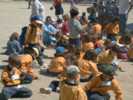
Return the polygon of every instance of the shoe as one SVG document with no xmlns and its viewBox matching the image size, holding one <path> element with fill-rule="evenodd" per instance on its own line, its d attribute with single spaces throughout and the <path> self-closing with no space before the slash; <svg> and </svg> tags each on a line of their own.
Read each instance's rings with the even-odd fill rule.
<svg viewBox="0 0 133 100">
<path fill-rule="evenodd" d="M 52 91 L 51 88 L 40 88 L 40 93 L 45 94 L 51 94 Z"/>
</svg>

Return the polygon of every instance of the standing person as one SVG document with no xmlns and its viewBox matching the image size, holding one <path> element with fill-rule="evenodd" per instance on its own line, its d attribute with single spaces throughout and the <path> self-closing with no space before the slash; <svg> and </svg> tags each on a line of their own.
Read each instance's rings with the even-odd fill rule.
<svg viewBox="0 0 133 100">
<path fill-rule="evenodd" d="M 54 5 L 53 3 L 55 10 L 55 15 L 57 16 L 57 20 L 61 14 L 62 16 L 64 12 L 63 6 L 62 8 L 62 4 L 63 0 L 52 0 L 54 1 Z"/>
<path fill-rule="evenodd" d="M 42 3 L 38 0 L 33 0 L 32 6 L 32 10 L 31 17 L 36 16 L 41 16 L 43 20 L 44 18 L 45 20 L 44 11 L 44 7 Z"/>
<path fill-rule="evenodd" d="M 120 31 L 121 35 L 124 35 L 126 30 L 126 26 L 128 14 L 129 6 L 129 0 L 119 0 L 119 9 L 120 23 Z"/>
<path fill-rule="evenodd" d="M 82 26 L 80 23 L 79 18 L 78 14 L 79 16 L 79 12 L 77 8 L 72 8 L 70 11 L 70 15 L 71 17 L 69 21 L 70 35 L 70 42 L 69 40 L 70 44 L 71 45 L 72 45 L 76 47 L 76 48 L 80 48 L 80 33 L 84 31 L 83 30 L 87 27 L 86 26 Z"/>
</svg>

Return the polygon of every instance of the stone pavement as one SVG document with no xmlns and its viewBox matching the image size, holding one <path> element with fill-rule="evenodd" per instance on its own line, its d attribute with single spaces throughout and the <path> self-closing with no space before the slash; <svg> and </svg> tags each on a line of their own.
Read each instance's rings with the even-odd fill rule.
<svg viewBox="0 0 133 100">
<path fill-rule="evenodd" d="M 0 0 L 0 36 L 0 53 L 4 52 L 4 51 L 3 47 L 5 46 L 9 36 L 10 36 L 11 33 L 17 31 L 17 32 L 21 32 L 21 28 L 29 23 L 30 10 L 27 9 L 27 2 L 23 1 L 18 2 L 14 2 L 10 0 Z M 118 79 L 119 79 L 123 89 L 124 93 L 124 100 L 133 100 L 133 77 L 133 63 L 123 62 L 121 62 L 122 67 L 124 68 L 126 72 L 120 73 L 119 71 L 118 75 Z M 56 93 L 52 93 L 51 95 L 47 95 L 41 94 L 39 92 L 39 88 L 43 87 L 47 87 L 50 81 L 54 79 L 54 78 L 44 76 L 40 75 L 39 76 L 39 80 L 36 80 L 30 85 L 27 86 L 33 90 L 33 95 L 31 98 L 25 99 L 11 99 L 14 100 L 58 100 L 58 94 Z M 51 7 L 51 3 L 44 3 L 46 9 L 45 11 L 46 15 L 49 15 L 54 16 L 54 11 L 50 11 L 49 8 Z M 3 55 L 0 55 L 0 67 L 2 67 L 3 64 L 7 64 L 1 61 L 8 59 L 7 58 L 7 56 Z M 133 27 L 132 22 L 133 24 L 133 15 L 132 17 L 133 11 L 131 14 L 130 12 L 129 21 L 131 29 Z M 46 52 L 45 53 L 50 56 L 53 56 L 54 51 L 52 50 L 46 50 Z M 86 11 L 86 7 L 88 6 L 78 6 L 80 9 L 80 11 Z M 65 12 L 68 12 L 69 10 L 69 6 L 68 4 L 64 4 L 65 10 Z M 0 90 L 2 89 L 2 85 L 0 83 Z M 50 60 L 45 60 L 47 64 Z M 37 74 L 38 73 L 38 69 L 36 69 Z M 1 69 L 0 70 L 0 75 L 1 73 Z M 112 100 L 114 100 L 113 97 Z"/>
</svg>

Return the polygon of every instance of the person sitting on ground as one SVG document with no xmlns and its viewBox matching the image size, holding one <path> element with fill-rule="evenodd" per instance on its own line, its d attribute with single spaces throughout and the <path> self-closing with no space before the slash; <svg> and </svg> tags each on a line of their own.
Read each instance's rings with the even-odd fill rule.
<svg viewBox="0 0 133 100">
<path fill-rule="evenodd" d="M 45 69 L 41 69 L 40 72 L 40 73 L 44 74 L 48 75 L 47 74 L 51 76 L 57 76 L 63 72 L 64 72 L 65 66 L 66 68 L 66 59 L 64 58 L 65 48 L 63 47 L 57 47 L 56 50 L 55 56 L 50 63 L 49 67 Z"/>
<path fill-rule="evenodd" d="M 19 65 L 18 68 L 21 73 L 20 75 L 20 79 L 22 84 L 30 84 L 31 83 L 33 79 L 37 79 L 38 78 L 35 74 L 33 69 L 31 65 L 32 65 L 32 56 L 27 54 L 22 54 L 24 55 L 11 55 L 9 58 L 9 62 L 10 64 L 14 64 L 17 63 Z"/>
<path fill-rule="evenodd" d="M 92 32 L 90 33 L 97 34 L 102 34 L 102 25 L 99 23 L 98 22 L 96 19 L 94 22 L 93 20 L 92 27 Z"/>
<path fill-rule="evenodd" d="M 123 95 L 123 93 L 119 83 L 115 76 L 116 72 L 115 74 L 116 70 L 112 65 L 108 64 L 104 65 L 105 64 L 101 65 L 101 70 L 102 74 L 101 74 L 93 79 L 94 80 L 89 81 L 83 88 L 86 92 L 88 97 L 88 100 L 110 100 L 110 96 L 109 92 L 112 91 L 115 95 L 115 100 L 124 100 Z"/>
<path fill-rule="evenodd" d="M 58 33 L 57 40 L 56 47 L 62 46 L 60 47 L 68 48 L 69 46 L 69 36 L 64 35 L 60 34 L 60 36 Z"/>
<path fill-rule="evenodd" d="M 67 79 L 62 81 L 60 85 L 60 93 L 59 100 L 87 100 L 87 98 L 86 94 L 83 90 L 79 83 L 80 81 L 80 71 L 77 66 L 73 65 L 71 65 L 67 67 L 66 72 Z"/>
<path fill-rule="evenodd" d="M 19 36 L 19 33 L 15 32 L 13 33 L 11 34 L 13 35 L 11 35 L 7 44 L 7 47 L 6 54 L 10 55 L 11 54 L 20 54 L 24 51 L 23 50 L 18 40 Z"/>
<path fill-rule="evenodd" d="M 98 37 L 95 42 L 95 50 L 98 56 L 98 54 L 99 54 L 104 50 L 105 46 L 104 45 L 105 41 L 99 37 Z"/>
<path fill-rule="evenodd" d="M 21 72 L 21 76 L 22 84 L 28 84 L 32 82 L 33 80 L 38 79 L 38 78 L 33 69 L 32 63 L 33 61 L 32 56 L 27 54 L 23 54 L 25 55 L 18 55 L 16 59 L 19 61 L 20 65 L 19 69 Z"/>
<path fill-rule="evenodd" d="M 53 42 L 52 37 L 54 37 L 58 31 L 58 30 L 52 23 L 52 21 L 51 16 L 47 16 L 44 24 L 43 27 L 44 32 L 43 33 L 43 41 L 46 46 L 47 46 L 51 45 L 54 41 Z"/>
<path fill-rule="evenodd" d="M 80 60 L 84 58 L 83 57 L 88 50 L 91 50 L 95 48 L 94 43 L 89 41 L 84 41 L 86 42 L 82 43 L 82 51 L 80 53 Z"/>
<path fill-rule="evenodd" d="M 100 64 L 113 64 L 114 66 L 115 67 L 119 69 L 120 71 L 124 71 L 123 70 L 121 67 L 120 65 L 119 67 L 119 62 L 117 56 L 117 50 L 116 45 L 111 42 L 111 40 L 107 40 L 105 43 L 105 50 L 102 51 L 97 57 L 97 63 Z"/>
<path fill-rule="evenodd" d="M 112 62 L 117 56 L 116 49 L 115 48 L 115 44 L 113 44 L 110 40 L 106 40 L 105 43 L 105 50 L 102 51 L 97 57 L 97 63 L 100 64 L 112 64 Z"/>
<path fill-rule="evenodd" d="M 2 78 L 2 81 L 4 85 L 2 92 L 3 95 L 5 96 L 6 100 L 12 98 L 22 98 L 27 97 L 25 98 L 30 97 L 31 97 L 32 93 L 32 91 L 25 87 L 21 86 L 21 73 L 18 68 L 20 66 L 18 62 L 14 63 L 10 61 L 9 62 L 8 66 L 5 66 L 3 70 L 1 78 Z"/>
<path fill-rule="evenodd" d="M 85 25 L 88 24 L 88 20 L 85 12 L 83 12 L 81 17 L 80 20 L 81 25 Z"/>
<path fill-rule="evenodd" d="M 86 52 L 82 60 L 78 60 L 78 66 L 80 70 L 80 74 L 81 76 L 80 81 L 83 82 L 89 81 L 93 78 L 99 75 L 99 73 L 96 62 L 95 59 L 96 61 L 97 56 L 95 52 L 95 49 L 93 49 L 86 51 Z"/>
<path fill-rule="evenodd" d="M 119 34 L 120 30 L 120 24 L 119 26 L 120 21 L 119 18 L 115 18 L 111 23 L 107 24 L 104 31 L 107 33 L 107 38 L 111 40 L 112 41 L 117 41 L 117 38 Z"/>
<path fill-rule="evenodd" d="M 44 68 L 40 70 L 40 73 L 43 74 L 53 76 L 58 76 L 58 80 L 54 80 L 51 82 L 50 83 L 48 87 L 46 88 L 40 88 L 40 92 L 42 93 L 49 94 L 53 91 L 54 92 L 59 92 L 60 88 L 59 87 L 59 80 L 63 80 L 65 77 L 66 63 L 66 61 L 64 55 L 65 51 L 64 47 L 57 47 L 56 49 L 55 58 L 53 58 L 48 68 L 44 69 Z"/>
</svg>

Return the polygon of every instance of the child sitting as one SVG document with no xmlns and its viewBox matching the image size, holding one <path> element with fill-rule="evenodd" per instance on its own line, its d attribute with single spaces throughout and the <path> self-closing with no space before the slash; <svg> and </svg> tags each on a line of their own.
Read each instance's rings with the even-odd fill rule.
<svg viewBox="0 0 133 100">
<path fill-rule="evenodd" d="M 60 87 L 60 94 L 59 99 L 62 100 L 87 100 L 87 98 L 85 92 L 84 92 L 79 84 L 80 78 L 80 73 L 79 75 L 80 71 L 77 66 L 73 65 L 71 65 L 67 67 L 66 72 L 67 79 L 61 82 Z"/>
<path fill-rule="evenodd" d="M 4 86 L 2 92 L 3 95 L 5 96 L 6 100 L 10 98 L 15 98 L 17 97 L 22 98 L 26 97 L 26 98 L 31 96 L 32 95 L 32 91 L 27 88 L 20 85 L 21 83 L 21 73 L 18 68 L 20 66 L 19 63 L 15 62 L 17 63 L 11 63 L 9 60 L 9 65 L 4 67 L 2 74 L 2 79 Z"/>
<path fill-rule="evenodd" d="M 110 97 L 109 92 L 112 91 L 115 95 L 115 100 L 124 100 L 123 97 L 123 95 L 122 90 L 118 81 L 115 76 L 116 69 L 113 69 L 115 68 L 111 65 L 105 64 L 107 65 L 102 65 L 102 69 L 101 70 L 102 74 L 101 74 L 89 82 L 84 86 L 84 90 L 87 92 L 88 100 L 110 100 Z"/>
<path fill-rule="evenodd" d="M 83 59 L 78 61 L 78 64 L 80 71 L 81 78 L 80 79 L 81 82 L 85 82 L 90 80 L 94 77 L 96 77 L 99 73 L 98 69 L 97 68 L 97 64 L 96 66 L 95 60 L 97 56 L 94 49 L 86 51 L 85 55 L 84 55 Z"/>
<path fill-rule="evenodd" d="M 112 23 L 107 24 L 107 26 L 105 28 L 107 34 L 107 38 L 111 40 L 112 41 L 117 41 L 117 37 L 119 34 L 120 29 L 119 22 L 119 18 L 115 18 L 112 22 Z"/>
<path fill-rule="evenodd" d="M 19 36 L 20 35 L 16 32 L 13 32 L 15 33 L 11 33 L 13 34 L 11 35 L 9 40 L 7 44 L 7 49 L 6 54 L 10 55 L 11 54 L 18 54 L 22 53 L 23 50 L 22 49 L 20 44 L 18 40 Z"/>
<path fill-rule="evenodd" d="M 56 50 L 55 56 L 52 60 L 48 68 L 46 69 L 41 69 L 40 73 L 41 72 L 43 74 L 47 74 L 51 76 L 56 76 L 62 73 L 63 71 L 64 73 L 64 69 L 66 65 L 66 61 L 63 55 L 64 55 L 65 51 L 65 48 L 63 47 L 57 47 Z"/>
</svg>

